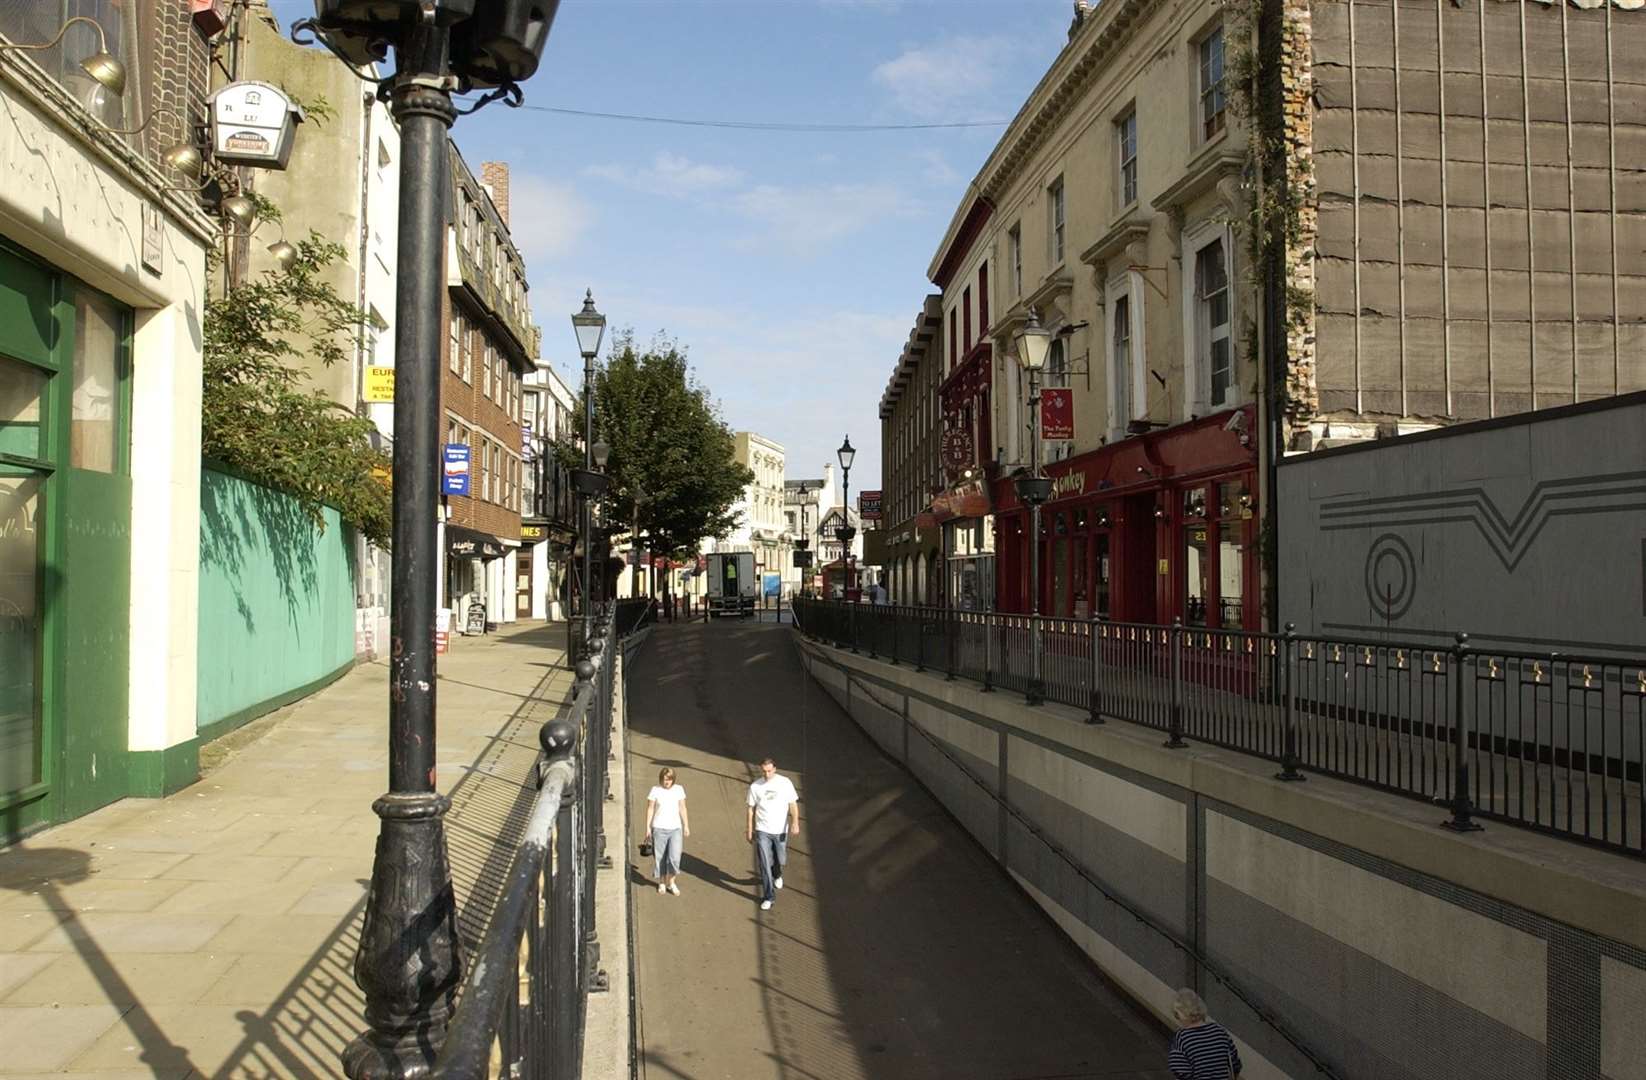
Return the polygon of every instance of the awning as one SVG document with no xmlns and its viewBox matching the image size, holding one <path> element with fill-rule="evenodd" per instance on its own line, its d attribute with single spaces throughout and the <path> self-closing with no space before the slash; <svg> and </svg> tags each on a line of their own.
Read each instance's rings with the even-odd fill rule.
<svg viewBox="0 0 1646 1080">
<path fill-rule="evenodd" d="M 461 557 L 478 558 L 485 560 L 502 557 L 506 552 L 508 546 L 500 538 L 474 530 L 452 525 L 446 525 L 447 548 L 450 554 Z"/>
</svg>

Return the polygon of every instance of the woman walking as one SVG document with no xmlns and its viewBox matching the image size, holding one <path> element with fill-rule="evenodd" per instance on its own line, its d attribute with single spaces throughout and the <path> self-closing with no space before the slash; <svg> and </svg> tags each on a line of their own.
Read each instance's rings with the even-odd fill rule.
<svg viewBox="0 0 1646 1080">
<path fill-rule="evenodd" d="M 1225 1028 L 1209 1019 L 1205 1003 L 1192 989 L 1184 988 L 1178 991 L 1172 1005 L 1172 1013 L 1180 1029 L 1172 1036 L 1168 1050 L 1168 1066 L 1176 1080 L 1232 1080 L 1240 1075 L 1242 1064 L 1232 1037 Z"/>
<path fill-rule="evenodd" d="M 658 782 L 648 793 L 646 828 L 652 842 L 658 893 L 668 892 L 678 896 L 680 892 L 677 882 L 682 850 L 682 838 L 690 835 L 685 788 L 676 783 L 674 769 L 665 767 L 660 770 Z"/>
</svg>

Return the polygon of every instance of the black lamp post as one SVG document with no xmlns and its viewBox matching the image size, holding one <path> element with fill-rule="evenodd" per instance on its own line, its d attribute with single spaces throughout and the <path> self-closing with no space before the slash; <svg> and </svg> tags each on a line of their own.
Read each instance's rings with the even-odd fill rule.
<svg viewBox="0 0 1646 1080">
<path fill-rule="evenodd" d="M 580 352 L 584 362 L 583 396 L 584 400 L 584 468 L 581 476 L 574 476 L 574 483 L 581 497 L 579 526 L 584 558 L 583 563 L 582 618 L 584 649 L 590 639 L 592 627 L 593 568 L 592 547 L 592 500 L 604 490 L 605 478 L 596 472 L 593 425 L 594 361 L 603 337 L 606 319 L 594 306 L 591 288 L 586 294 L 582 309 L 571 316 Z"/>
<path fill-rule="evenodd" d="M 1051 335 L 1042 327 L 1034 310 L 1030 309 L 1026 323 L 1016 334 L 1018 361 L 1029 378 L 1030 433 L 1030 470 L 1016 480 L 1016 489 L 1021 501 L 1030 508 L 1030 598 L 1032 671 L 1025 697 L 1028 704 L 1035 705 L 1045 700 L 1040 641 L 1040 507 L 1051 496 L 1051 480 L 1040 475 L 1040 430 L 1039 373 L 1044 368 Z"/>
<path fill-rule="evenodd" d="M 849 473 L 855 458 L 855 449 L 851 446 L 848 435 L 837 452 L 837 458 L 842 469 L 843 491 L 843 524 L 836 529 L 837 538 L 843 543 L 842 560 L 844 576 L 843 599 L 848 599 L 852 580 L 851 571 L 851 544 L 856 532 L 850 522 L 849 499 Z"/>
<path fill-rule="evenodd" d="M 293 25 L 293 33 L 314 32 L 328 49 L 348 62 L 384 61 L 393 48 L 396 68 L 380 89 L 401 131 L 395 340 L 397 377 L 393 464 L 391 650 L 389 704 L 389 791 L 372 805 L 381 822 L 354 976 L 365 997 L 366 1031 L 343 1051 L 343 1071 L 353 1080 L 428 1076 L 450 1019 L 462 969 L 454 897 L 443 829 L 447 800 L 436 792 L 436 665 L 435 661 L 437 470 L 441 417 L 443 255 L 449 190 L 447 133 L 456 115 L 450 94 L 462 84 L 500 88 L 489 100 L 521 97 L 517 83 L 535 73 L 558 4 L 525 0 L 493 0 L 477 15 L 475 0 L 315 0 L 315 18 Z"/>
</svg>

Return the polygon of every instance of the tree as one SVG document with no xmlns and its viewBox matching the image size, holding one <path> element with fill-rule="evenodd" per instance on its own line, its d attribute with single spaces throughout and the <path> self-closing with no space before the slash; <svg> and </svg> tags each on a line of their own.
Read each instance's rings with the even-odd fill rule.
<svg viewBox="0 0 1646 1080">
<path fill-rule="evenodd" d="M 649 549 L 671 557 L 694 552 L 703 537 L 723 537 L 739 523 L 732 508 L 753 478 L 752 471 L 735 460 L 735 440 L 704 387 L 691 373 L 685 350 L 674 341 L 659 336 L 643 351 L 637 347 L 631 330 L 618 334 L 604 366 L 596 370 L 594 382 L 595 437 L 612 448 L 606 469 L 611 484 L 602 499 L 608 521 L 633 522 L 636 493 L 643 493 L 640 511 L 641 532 Z"/>
<path fill-rule="evenodd" d="M 327 365 L 348 359 L 355 333 L 368 316 L 321 278 L 320 271 L 346 253 L 341 246 L 313 233 L 297 245 L 298 255 L 288 271 L 271 270 L 230 290 L 226 297 L 208 302 L 204 319 L 202 452 L 256 481 L 297 498 L 314 521 L 323 526 L 322 506 L 329 505 L 379 547 L 388 547 L 392 523 L 388 455 L 372 446 L 373 423 L 316 392 L 303 389 L 304 373 L 291 362 L 307 353 Z"/>
</svg>

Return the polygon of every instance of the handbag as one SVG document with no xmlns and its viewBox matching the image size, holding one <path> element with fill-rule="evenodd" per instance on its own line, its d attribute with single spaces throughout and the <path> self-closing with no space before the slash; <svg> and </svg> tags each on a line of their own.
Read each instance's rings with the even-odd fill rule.
<svg viewBox="0 0 1646 1080">
<path fill-rule="evenodd" d="M 651 857 L 654 852 L 653 844 L 649 834 L 647 838 L 642 840 L 639 844 L 639 854 L 643 857 Z"/>
</svg>

